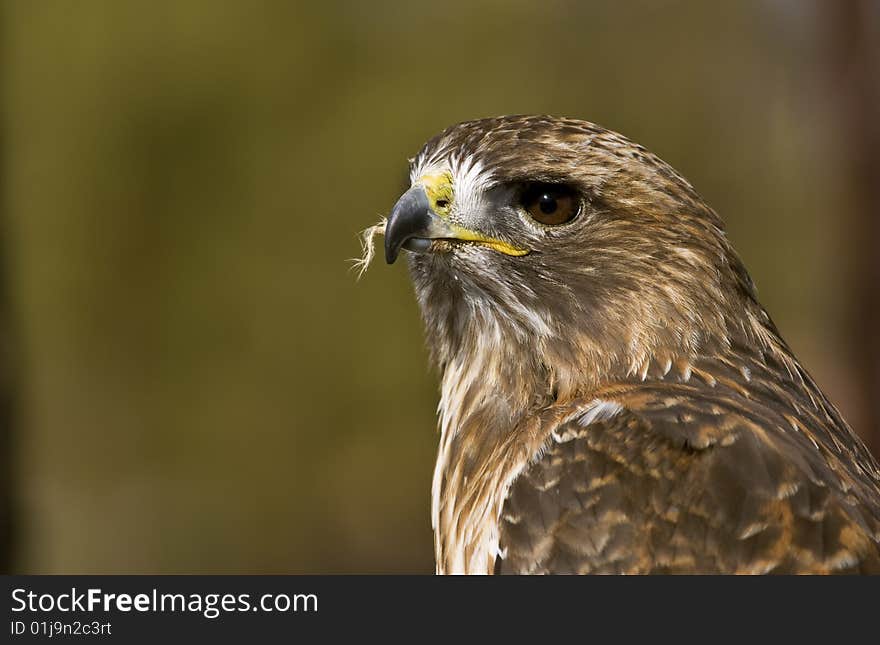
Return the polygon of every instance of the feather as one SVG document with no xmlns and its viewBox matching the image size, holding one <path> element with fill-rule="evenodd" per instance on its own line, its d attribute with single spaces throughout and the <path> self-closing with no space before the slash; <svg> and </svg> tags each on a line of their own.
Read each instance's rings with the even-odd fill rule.
<svg viewBox="0 0 880 645">
<path fill-rule="evenodd" d="M 461 123 L 433 137 L 411 163 L 411 179 L 440 174 L 451 187 L 442 198 L 443 230 L 452 235 L 407 255 L 432 359 L 441 371 L 440 444 L 432 491 L 432 520 L 438 573 L 880 573 L 880 466 L 791 352 L 757 298 L 753 281 L 726 236 L 722 221 L 685 178 L 645 148 L 590 122 L 544 116 L 514 116 Z M 562 185 L 579 203 L 576 217 L 555 227 L 533 219 L 520 200 L 546 184 Z M 373 258 L 373 237 L 383 233 L 383 222 L 364 231 L 361 272 Z M 471 243 L 478 238 L 499 241 L 496 249 Z M 519 256 L 496 251 L 508 247 L 528 250 Z"/>
</svg>

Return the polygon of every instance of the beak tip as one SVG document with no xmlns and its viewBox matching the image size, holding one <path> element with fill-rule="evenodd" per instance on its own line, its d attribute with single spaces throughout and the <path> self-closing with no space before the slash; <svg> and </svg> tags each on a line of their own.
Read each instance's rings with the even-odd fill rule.
<svg viewBox="0 0 880 645">
<path fill-rule="evenodd" d="M 430 225 L 432 216 L 429 206 L 428 198 L 423 188 L 414 186 L 401 196 L 391 213 L 386 224 L 384 248 L 386 264 L 394 264 L 399 255 L 401 249 L 410 238 L 423 234 L 426 228 Z"/>
<path fill-rule="evenodd" d="M 399 248 L 394 248 L 394 246 L 389 243 L 389 239 L 387 237 L 386 240 L 384 252 L 386 263 L 390 265 L 394 264 L 398 256 L 399 252 Z"/>
</svg>

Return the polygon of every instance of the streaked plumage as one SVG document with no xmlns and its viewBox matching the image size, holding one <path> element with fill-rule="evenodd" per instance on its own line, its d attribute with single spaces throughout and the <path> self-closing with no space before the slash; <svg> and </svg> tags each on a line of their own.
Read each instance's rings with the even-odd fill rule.
<svg viewBox="0 0 880 645">
<path fill-rule="evenodd" d="M 398 204 L 386 225 L 386 257 L 393 262 L 401 246 L 413 250 L 407 255 L 432 357 L 441 372 L 440 445 L 434 479 L 432 512 L 438 573 L 880 572 L 880 469 L 868 451 L 797 361 L 758 302 L 751 279 L 726 238 L 721 221 L 683 178 L 657 157 L 622 136 L 586 122 L 548 117 L 504 117 L 457 124 L 429 141 L 412 163 L 412 188 Z M 581 210 L 571 221 L 549 227 L 531 216 L 524 202 L 535 185 L 554 209 L 553 194 L 574 195 Z"/>
</svg>

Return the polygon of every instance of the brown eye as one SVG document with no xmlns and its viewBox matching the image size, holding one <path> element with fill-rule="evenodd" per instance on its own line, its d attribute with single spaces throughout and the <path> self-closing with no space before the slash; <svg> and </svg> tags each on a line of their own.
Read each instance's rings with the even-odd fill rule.
<svg viewBox="0 0 880 645">
<path fill-rule="evenodd" d="M 523 195 L 522 204 L 532 218 L 545 225 L 559 225 L 571 221 L 579 212 L 580 204 L 576 194 L 573 190 L 563 185 L 547 184 L 536 184 L 527 188 Z"/>
</svg>

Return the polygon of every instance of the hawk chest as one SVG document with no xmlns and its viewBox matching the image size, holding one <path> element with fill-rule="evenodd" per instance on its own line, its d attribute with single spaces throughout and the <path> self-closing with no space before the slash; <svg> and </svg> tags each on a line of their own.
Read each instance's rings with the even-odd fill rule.
<svg viewBox="0 0 880 645">
<path fill-rule="evenodd" d="M 552 438 L 553 429 L 583 408 L 583 400 L 536 406 L 534 392 L 540 391 L 540 385 L 517 378 L 503 354 L 489 349 L 499 346 L 495 335 L 487 332 L 481 336 L 480 351 L 459 353 L 445 366 L 441 383 L 441 399 L 438 411 L 441 436 L 432 484 L 432 518 L 437 573 L 491 573 L 499 553 L 501 517 L 504 504 L 512 484 L 533 461 L 541 455 Z"/>
<path fill-rule="evenodd" d="M 573 414 L 584 414 L 583 406 L 574 406 L 552 410 L 524 418 L 503 430 L 492 426 L 493 414 L 472 414 L 465 423 L 455 424 L 455 417 L 444 416 L 444 401 L 441 401 L 441 437 L 432 488 L 432 522 L 435 538 L 436 570 L 438 574 L 487 574 L 492 572 L 498 557 L 505 558 L 500 546 L 502 512 L 511 487 L 526 469 L 543 455 L 549 443 L 554 442 L 553 429 Z"/>
<path fill-rule="evenodd" d="M 500 518 L 503 505 L 511 485 L 527 464 L 527 458 L 518 463 L 503 459 L 494 470 L 491 466 L 470 472 L 454 452 L 456 443 L 453 437 L 442 436 L 435 471 L 432 492 L 432 523 L 435 534 L 436 573 L 441 574 L 487 574 L 492 572 L 496 558 L 499 554 Z"/>
<path fill-rule="evenodd" d="M 512 483 L 527 465 L 538 446 L 531 438 L 534 433 L 522 433 L 521 424 L 513 423 L 502 402 L 486 403 L 486 398 L 476 397 L 463 384 L 472 379 L 462 379 L 460 373 L 456 379 L 444 379 L 439 410 L 441 435 L 432 487 L 432 525 L 434 529 L 436 568 L 438 574 L 489 574 L 499 553 L 499 529 L 502 506 Z M 469 401 L 482 401 L 482 405 L 469 405 Z"/>
</svg>

